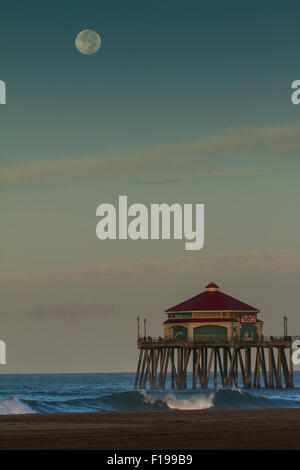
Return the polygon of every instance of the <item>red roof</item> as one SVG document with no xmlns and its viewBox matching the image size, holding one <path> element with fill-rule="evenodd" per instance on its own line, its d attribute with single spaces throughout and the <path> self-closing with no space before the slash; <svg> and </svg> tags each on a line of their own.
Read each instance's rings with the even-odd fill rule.
<svg viewBox="0 0 300 470">
<path fill-rule="evenodd" d="M 213 323 L 219 322 L 223 323 L 224 322 L 231 322 L 236 323 L 237 321 L 236 319 L 230 318 L 224 318 L 220 317 L 216 318 L 199 318 L 191 317 L 193 318 L 170 319 L 166 320 L 163 324 L 170 323 L 178 323 L 183 324 L 181 323 L 196 322 L 194 323 L 201 322 L 206 322 L 204 323 L 211 322 L 215 322 Z M 257 319 L 256 322 L 258 323 L 262 323 L 262 321 Z"/>
<path fill-rule="evenodd" d="M 166 313 L 179 312 L 206 311 L 229 311 L 252 312 L 259 312 L 259 310 L 224 293 L 219 291 L 219 287 L 215 283 L 211 283 L 206 286 L 205 291 L 179 304 L 165 310 Z"/>
</svg>

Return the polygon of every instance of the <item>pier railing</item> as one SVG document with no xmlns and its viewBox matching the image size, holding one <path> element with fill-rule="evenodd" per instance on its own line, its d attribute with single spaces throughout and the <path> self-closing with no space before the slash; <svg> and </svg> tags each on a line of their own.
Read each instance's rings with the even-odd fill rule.
<svg viewBox="0 0 300 470">
<path fill-rule="evenodd" d="M 268 336 L 264 335 L 260 338 L 256 338 L 246 337 L 242 339 L 234 337 L 230 339 L 221 335 L 207 335 L 202 337 L 200 336 L 196 338 L 185 338 L 179 337 L 175 338 L 165 337 L 153 337 L 149 336 L 145 337 L 140 336 L 138 339 L 138 343 L 148 343 L 160 345 L 161 344 L 169 344 L 170 346 L 174 343 L 185 343 L 196 344 L 203 343 L 242 344 L 250 342 L 254 345 L 257 343 L 261 344 L 263 343 L 267 344 L 272 343 L 290 343 L 296 339 L 300 339 L 300 335 L 298 336 Z"/>
</svg>

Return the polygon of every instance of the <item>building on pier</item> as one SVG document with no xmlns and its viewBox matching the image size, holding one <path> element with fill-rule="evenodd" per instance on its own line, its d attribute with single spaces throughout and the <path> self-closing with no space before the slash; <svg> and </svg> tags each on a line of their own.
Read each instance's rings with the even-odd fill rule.
<svg viewBox="0 0 300 470">
<path fill-rule="evenodd" d="M 221 292 L 216 284 L 211 283 L 206 286 L 205 291 L 165 311 L 169 318 L 164 323 L 164 337 L 154 338 L 146 335 L 146 320 L 144 319 L 145 328 L 144 337 L 140 335 L 138 316 L 138 333 L 137 344 L 139 351 L 139 356 L 134 387 L 142 389 L 147 387 L 163 389 L 169 376 L 172 388 L 184 389 L 190 386 L 195 390 L 198 384 L 204 389 L 212 385 L 226 387 L 238 386 L 260 388 L 262 380 L 266 388 L 282 388 L 284 382 L 286 388 L 293 388 L 293 350 L 292 345 L 293 337 L 287 336 L 286 319 L 283 337 L 268 337 L 262 334 L 262 321 L 257 318 L 259 310 Z"/>
<path fill-rule="evenodd" d="M 164 334 L 165 338 L 196 340 L 217 338 L 221 340 L 226 340 L 253 341 L 262 339 L 262 328 L 263 322 L 257 318 L 258 309 L 236 299 L 220 291 L 219 286 L 211 282 L 205 287 L 205 291 L 164 311 L 169 318 L 164 322 Z"/>
</svg>

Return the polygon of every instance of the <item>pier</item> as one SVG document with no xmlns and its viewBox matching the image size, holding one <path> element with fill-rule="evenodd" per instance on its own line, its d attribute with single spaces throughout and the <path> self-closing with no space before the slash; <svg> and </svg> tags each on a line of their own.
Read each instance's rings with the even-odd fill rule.
<svg viewBox="0 0 300 470">
<path fill-rule="evenodd" d="M 200 388 L 207 389 L 209 378 L 213 378 L 214 387 L 231 387 L 258 388 L 262 386 L 268 388 L 293 388 L 292 337 L 266 337 L 257 341 L 231 341 L 215 339 L 197 340 L 187 340 L 167 338 L 143 338 L 139 337 L 137 344 L 139 351 L 139 357 L 135 380 L 135 388 L 144 389 L 149 385 L 151 389 L 164 389 L 168 371 L 171 375 L 171 389 Z M 253 372 L 251 364 L 255 364 Z M 188 376 L 187 371 L 193 372 Z"/>
<path fill-rule="evenodd" d="M 287 317 L 284 315 L 284 335 L 275 337 L 263 335 L 263 321 L 257 317 L 260 310 L 226 294 L 212 281 L 206 286 L 204 291 L 164 311 L 168 318 L 163 322 L 164 330 L 164 337 L 152 338 L 146 334 L 146 320 L 144 320 L 144 335 L 140 334 L 139 316 L 138 319 L 137 344 L 139 352 L 139 357 L 134 387 L 142 389 L 149 385 L 151 389 L 165 389 L 168 371 L 171 375 L 171 388 L 181 389 L 190 388 L 196 390 L 199 386 L 204 390 L 212 377 L 214 386 L 256 388 L 263 386 L 267 388 L 293 388 L 292 336 L 287 334 Z"/>
</svg>

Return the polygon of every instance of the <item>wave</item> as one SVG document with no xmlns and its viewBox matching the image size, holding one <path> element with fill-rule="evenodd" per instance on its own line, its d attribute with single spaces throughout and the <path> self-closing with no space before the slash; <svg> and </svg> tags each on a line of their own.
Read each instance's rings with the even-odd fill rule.
<svg viewBox="0 0 300 470">
<path fill-rule="evenodd" d="M 85 397 L 71 398 L 66 395 L 64 399 L 57 400 L 53 399 L 41 400 L 26 400 L 15 397 L 0 401 L 0 414 L 50 413 L 67 412 L 124 411 L 171 410 L 192 410 L 217 409 L 275 408 L 300 408 L 300 396 L 298 391 L 289 392 L 272 390 L 264 391 L 246 391 L 238 389 L 224 389 L 212 390 L 208 389 L 193 392 L 189 391 L 125 391 L 97 397 Z"/>
<path fill-rule="evenodd" d="M 29 414 L 36 413 L 36 411 L 23 401 L 21 400 L 17 397 L 11 397 L 13 398 L 3 399 L 5 400 L 0 400 L 0 415 L 21 414 Z"/>
<path fill-rule="evenodd" d="M 166 405 L 167 409 L 180 410 L 199 410 L 213 408 L 214 406 L 214 393 L 212 392 L 206 396 L 192 395 L 186 397 L 175 394 L 168 394 L 165 396 L 160 396 L 158 397 L 152 394 L 144 393 L 144 401 L 153 404 L 156 402 L 161 402 Z"/>
<path fill-rule="evenodd" d="M 145 391 L 139 392 L 124 392 L 112 395 L 102 398 L 102 402 L 107 404 L 112 408 L 120 411 L 128 409 L 135 410 L 159 409 L 174 410 L 186 410 L 221 409 L 269 408 L 291 408 L 300 407 L 300 396 L 289 397 L 283 395 L 279 395 L 272 391 L 266 395 L 248 392 L 240 389 L 221 389 L 217 390 L 203 390 L 195 392 L 149 392 Z"/>
</svg>

